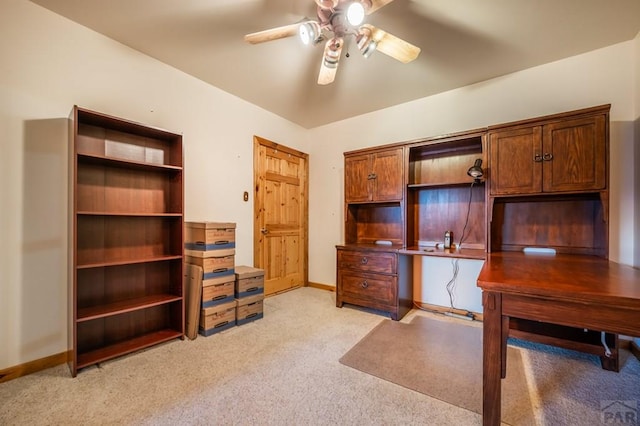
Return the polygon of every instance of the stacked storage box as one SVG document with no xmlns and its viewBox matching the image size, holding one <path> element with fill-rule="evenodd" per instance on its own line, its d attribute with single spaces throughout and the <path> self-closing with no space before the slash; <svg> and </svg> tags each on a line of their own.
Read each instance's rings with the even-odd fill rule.
<svg viewBox="0 0 640 426">
<path fill-rule="evenodd" d="M 235 296 L 237 305 L 236 310 L 236 321 L 237 325 L 242 325 L 258 319 L 263 318 L 264 282 L 264 270 L 247 266 L 239 266 L 235 268 Z"/>
<path fill-rule="evenodd" d="M 185 261 L 189 264 L 196 265 L 202 268 L 202 287 L 200 308 L 199 331 L 201 335 L 208 336 L 234 326 L 236 318 L 235 285 L 235 223 L 199 222 L 185 222 Z"/>
</svg>

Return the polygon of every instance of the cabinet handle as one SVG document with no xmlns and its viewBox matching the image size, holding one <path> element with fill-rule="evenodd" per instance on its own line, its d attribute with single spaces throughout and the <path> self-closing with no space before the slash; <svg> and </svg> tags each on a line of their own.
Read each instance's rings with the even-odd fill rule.
<svg viewBox="0 0 640 426">
<path fill-rule="evenodd" d="M 377 178 L 377 175 L 374 173 L 370 173 L 367 178 L 368 180 L 372 180 Z"/>
<path fill-rule="evenodd" d="M 361 285 L 362 288 L 366 288 L 368 287 L 368 283 L 366 280 L 362 282 Z"/>
<path fill-rule="evenodd" d="M 542 162 L 543 160 L 543 156 L 539 154 L 535 154 L 534 157 L 534 162 Z"/>
<path fill-rule="evenodd" d="M 369 262 L 368 261 L 367 257 L 363 257 L 361 260 L 361 264 L 365 265 Z"/>
<path fill-rule="evenodd" d="M 543 160 L 545 161 L 549 161 L 553 159 L 553 157 L 552 153 L 544 153 L 543 156 Z"/>
</svg>

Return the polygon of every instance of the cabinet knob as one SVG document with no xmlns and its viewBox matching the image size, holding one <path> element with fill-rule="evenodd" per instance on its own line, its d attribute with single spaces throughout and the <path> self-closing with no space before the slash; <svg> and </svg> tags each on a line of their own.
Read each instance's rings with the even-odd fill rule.
<svg viewBox="0 0 640 426">
<path fill-rule="evenodd" d="M 367 178 L 369 180 L 376 179 L 377 177 L 378 176 L 374 173 L 370 173 Z"/>
<path fill-rule="evenodd" d="M 368 287 L 368 283 L 366 280 L 362 282 L 361 285 L 362 288 L 366 288 Z"/>
<path fill-rule="evenodd" d="M 539 154 L 535 154 L 534 157 L 534 162 L 542 162 L 543 160 L 543 156 Z"/>
<path fill-rule="evenodd" d="M 367 257 L 363 257 L 361 260 L 361 264 L 366 265 L 368 263 L 368 259 Z"/>
<path fill-rule="evenodd" d="M 549 161 L 553 159 L 553 157 L 552 153 L 544 153 L 543 156 L 543 160 L 545 161 Z"/>
</svg>

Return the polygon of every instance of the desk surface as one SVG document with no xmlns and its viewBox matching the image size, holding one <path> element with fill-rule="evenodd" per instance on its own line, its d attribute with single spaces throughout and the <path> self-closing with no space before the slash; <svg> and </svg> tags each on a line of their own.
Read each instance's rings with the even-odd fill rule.
<svg viewBox="0 0 640 426">
<path fill-rule="evenodd" d="M 577 255 L 528 255 L 512 252 L 502 252 L 489 255 L 478 277 L 478 285 L 483 291 L 483 425 L 488 426 L 498 426 L 501 421 L 501 379 L 506 373 L 506 342 L 509 332 L 509 316 L 544 321 L 550 323 L 606 331 L 640 337 L 640 270 L 597 257 Z"/>
<path fill-rule="evenodd" d="M 505 293 L 519 293 L 528 295 L 589 302 L 604 303 L 609 302 L 621 307 L 640 308 L 640 270 L 595 256 L 565 255 L 526 254 L 513 252 L 500 252 L 489 255 L 478 277 L 478 286 L 487 291 L 495 291 Z"/>
</svg>

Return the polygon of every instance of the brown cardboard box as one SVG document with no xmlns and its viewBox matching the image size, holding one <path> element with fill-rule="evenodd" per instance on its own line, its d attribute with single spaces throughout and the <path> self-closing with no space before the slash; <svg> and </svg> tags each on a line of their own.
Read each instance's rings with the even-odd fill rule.
<svg viewBox="0 0 640 426">
<path fill-rule="evenodd" d="M 197 265 L 203 268 L 203 279 L 207 280 L 207 279 L 224 276 L 230 276 L 234 279 L 235 249 L 219 249 L 215 250 L 208 250 L 204 251 L 196 250 L 185 250 L 185 262 L 192 264 Z"/>
<path fill-rule="evenodd" d="M 238 299 L 259 294 L 264 295 L 264 270 L 247 266 L 237 266 L 235 269 L 236 284 L 235 293 L 235 297 Z"/>
<path fill-rule="evenodd" d="M 199 331 L 201 335 L 208 336 L 235 326 L 236 310 L 236 302 L 234 301 L 228 303 L 214 306 L 215 307 L 207 308 L 202 310 L 200 316 Z"/>
<path fill-rule="evenodd" d="M 235 248 L 235 233 L 236 223 L 206 222 L 185 222 L 185 233 L 184 238 L 185 244 L 185 248 L 189 250 L 211 250 Z"/>
<path fill-rule="evenodd" d="M 201 305 L 202 309 L 208 308 L 214 306 L 234 301 L 235 283 L 233 276 L 225 276 L 223 277 L 219 277 L 202 281 L 202 303 Z"/>
<path fill-rule="evenodd" d="M 264 295 L 262 294 L 246 297 L 240 299 L 236 299 L 237 304 L 236 311 L 236 325 L 242 325 L 255 320 L 263 318 L 263 305 Z"/>
</svg>

